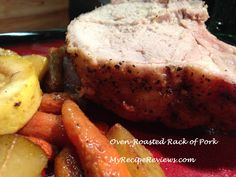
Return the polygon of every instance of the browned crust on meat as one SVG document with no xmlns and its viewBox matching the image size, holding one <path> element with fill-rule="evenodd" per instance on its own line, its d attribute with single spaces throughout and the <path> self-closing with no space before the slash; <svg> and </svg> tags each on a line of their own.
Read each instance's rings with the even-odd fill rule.
<svg viewBox="0 0 236 177">
<path fill-rule="evenodd" d="M 82 86 L 81 93 L 86 97 L 102 105 L 116 113 L 120 116 L 127 119 L 137 121 L 143 120 L 148 121 L 160 120 L 170 127 L 179 128 L 189 128 L 200 125 L 205 125 L 222 129 L 236 129 L 235 119 L 236 115 L 236 88 L 234 84 L 226 82 L 220 78 L 209 74 L 198 68 L 187 66 L 183 67 L 179 66 L 172 66 L 158 67 L 150 69 L 138 64 L 134 65 L 123 61 L 116 63 L 112 59 L 97 63 L 92 63 L 93 59 L 86 55 L 86 52 L 77 49 L 69 48 L 70 52 L 73 56 L 77 70 L 81 78 Z"/>
<path fill-rule="evenodd" d="M 75 66 L 80 77 L 82 86 L 81 91 L 81 95 L 106 107 L 124 118 L 135 121 L 151 121 L 160 120 L 170 127 L 179 128 L 190 128 L 195 126 L 204 125 L 217 128 L 230 130 L 236 128 L 236 94 L 235 79 L 234 74 L 236 70 L 236 65 L 235 54 L 236 48 L 221 42 L 208 32 L 204 24 L 208 16 L 206 7 L 200 0 L 196 7 L 182 2 L 178 4 L 169 3 L 162 9 L 160 15 L 157 7 L 157 14 L 149 17 L 151 27 L 157 23 L 156 28 L 153 33 L 160 33 L 167 36 L 165 42 L 161 43 L 149 42 L 150 38 L 143 33 L 136 33 L 140 38 L 132 38 L 136 34 L 131 30 L 136 27 L 131 26 L 129 15 L 123 17 L 123 6 L 129 8 L 131 4 L 121 4 L 117 11 L 118 16 L 108 14 L 112 21 L 107 20 L 107 16 L 92 20 L 92 24 L 105 25 L 107 30 L 110 31 L 106 36 L 106 30 L 101 29 L 104 33 L 95 31 L 97 26 L 90 27 L 87 23 L 91 17 L 81 16 L 76 20 L 72 21 L 68 28 L 67 41 L 67 49 L 74 59 Z M 176 43 L 172 46 L 171 35 L 178 27 L 185 28 L 184 33 L 192 40 L 180 41 L 184 35 L 179 34 L 179 43 Z M 122 31 L 113 34 L 117 24 L 122 25 L 126 25 L 128 30 L 133 35 L 127 35 Z M 165 30 L 169 28 L 159 28 L 159 24 L 169 24 L 174 30 L 167 33 L 163 33 L 157 29 Z M 144 17 L 135 19 L 140 21 L 140 26 L 145 22 L 141 19 L 148 17 L 144 12 Z M 115 35 L 119 35 L 122 32 L 123 41 L 119 41 L 120 35 L 116 38 L 111 38 Z M 170 41 L 171 46 L 174 52 L 164 45 Z M 105 8 L 112 9 L 120 5 L 109 5 Z M 142 53 L 142 56 L 131 53 L 128 50 Z M 96 13 L 87 14 L 98 17 L 100 11 Z M 120 45 L 123 47 L 120 53 L 116 51 Z M 142 8 L 141 4 L 137 3 L 134 7 Z M 142 45 L 142 39 L 147 39 L 145 45 Z M 133 40 L 139 44 L 133 48 Z M 108 43 L 103 43 L 103 38 L 107 38 Z M 152 8 L 155 4 L 145 4 Z M 106 9 L 99 8 L 105 12 L 111 12 Z M 184 50 L 188 45 L 192 46 L 188 50 Z M 85 21 L 85 26 L 78 26 Z M 160 37 L 157 37 L 153 40 L 158 41 Z M 150 55 L 143 55 L 149 51 Z M 115 22 L 122 17 L 120 22 Z M 166 52 L 171 55 L 165 55 Z M 159 6 L 163 8 L 163 4 Z M 114 28 L 110 28 L 112 24 Z M 161 51 L 165 51 L 163 55 Z M 123 62 L 121 58 L 125 58 Z M 178 55 L 182 52 L 183 55 Z M 93 39 L 94 34 L 94 41 L 89 38 Z"/>
</svg>

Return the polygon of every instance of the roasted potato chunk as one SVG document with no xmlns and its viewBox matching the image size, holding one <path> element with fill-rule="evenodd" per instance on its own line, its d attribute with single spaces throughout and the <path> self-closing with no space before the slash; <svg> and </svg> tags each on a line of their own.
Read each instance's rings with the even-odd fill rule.
<svg viewBox="0 0 236 177">
<path fill-rule="evenodd" d="M 11 135 L 6 135 L 0 136 L 0 176 L 3 177 L 41 177 L 42 170 L 46 167 L 48 159 L 46 155 L 42 149 L 40 147 L 24 137 L 19 135 L 13 134 Z"/>
<path fill-rule="evenodd" d="M 163 177 L 165 176 L 163 171 L 158 163 L 126 163 L 127 166 L 130 173 L 133 177 Z M 119 153 L 120 156 L 123 157 L 133 159 L 138 158 L 142 159 L 150 157 L 152 158 L 153 157 L 150 151 L 146 149 L 143 145 L 138 144 L 126 143 L 114 143 L 114 147 L 116 148 Z M 116 141 L 120 141 L 133 142 L 135 138 L 131 133 L 119 124 L 116 124 L 108 131 L 107 136 L 109 140 L 115 139 Z"/>
</svg>

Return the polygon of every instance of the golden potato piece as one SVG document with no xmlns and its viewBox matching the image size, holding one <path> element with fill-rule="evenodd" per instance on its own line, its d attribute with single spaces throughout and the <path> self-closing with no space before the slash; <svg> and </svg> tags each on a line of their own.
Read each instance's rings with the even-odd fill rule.
<svg viewBox="0 0 236 177">
<path fill-rule="evenodd" d="M 14 133 L 16 132 L 25 125 L 37 110 L 41 102 L 42 92 L 40 88 L 39 81 L 34 68 L 31 62 L 24 60 L 19 56 L 10 55 L 8 56 L 0 56 L 0 117 L 0 135 L 5 134 Z"/>
<path fill-rule="evenodd" d="M 42 170 L 46 167 L 47 163 L 48 160 L 46 155 L 42 149 L 38 146 L 32 142 L 21 136 L 14 134 L 10 135 L 6 135 L 0 136 L 0 176 L 3 177 L 41 177 Z"/>
<path fill-rule="evenodd" d="M 48 69 L 48 61 L 47 57 L 46 57 L 39 55 L 32 54 L 32 55 L 23 56 L 23 59 L 25 59 L 31 62 L 33 65 L 35 69 L 36 73 L 38 76 L 39 80 L 42 80 L 43 77 L 46 73 Z"/>
<path fill-rule="evenodd" d="M 139 158 L 142 159 L 147 158 L 151 158 L 153 157 L 150 151 L 146 149 L 143 145 L 133 143 L 135 138 L 131 133 L 119 124 L 116 124 L 108 131 L 107 136 L 110 141 L 112 140 L 119 141 L 128 142 L 126 143 L 114 143 L 114 147 L 116 148 L 119 153 L 120 156 L 123 157 L 131 159 L 135 159 Z M 126 163 L 127 166 L 130 173 L 133 177 L 163 177 L 165 176 L 163 171 L 158 163 L 151 163 L 148 162 L 144 163 Z"/>
<path fill-rule="evenodd" d="M 7 49 L 0 48 L 0 56 L 7 56 L 12 55 L 19 56 L 17 53 L 11 50 Z"/>
</svg>

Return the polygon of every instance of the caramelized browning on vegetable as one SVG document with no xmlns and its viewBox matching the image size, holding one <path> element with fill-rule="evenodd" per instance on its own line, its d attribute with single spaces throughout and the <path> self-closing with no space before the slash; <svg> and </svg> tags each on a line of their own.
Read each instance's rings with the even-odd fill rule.
<svg viewBox="0 0 236 177">
<path fill-rule="evenodd" d="M 126 166 L 122 163 L 115 163 L 111 161 L 111 158 L 115 159 L 119 159 L 119 156 L 115 148 L 110 145 L 108 140 L 99 130 L 85 115 L 75 103 L 70 100 L 66 100 L 63 105 L 62 110 L 62 118 L 64 126 L 69 138 L 73 144 L 75 146 L 83 167 L 85 174 L 85 176 L 90 177 L 110 177 L 114 176 L 121 177 L 130 177 L 129 171 L 128 171 Z"/>
<path fill-rule="evenodd" d="M 134 177 L 163 177 L 165 176 L 163 171 L 158 163 L 152 163 L 149 162 L 145 163 L 126 163 L 127 166 L 130 173 Z M 146 158 L 153 158 L 152 154 L 142 145 L 138 144 L 131 144 L 125 143 L 127 144 L 120 144 L 118 143 L 114 145 L 114 146 L 122 157 L 134 159 L 137 158 L 143 159 Z M 108 131 L 107 136 L 109 140 L 116 139 L 114 140 L 121 141 L 132 142 L 136 139 L 135 138 L 131 133 L 119 124 L 116 124 Z"/>
<path fill-rule="evenodd" d="M 162 172 L 158 164 L 153 166 L 149 165 L 132 165 L 127 168 L 126 164 L 120 161 L 120 156 L 135 157 L 142 157 L 142 155 L 151 155 L 144 147 L 137 148 L 141 151 L 136 151 L 137 147 L 132 148 L 123 145 L 118 148 L 112 146 L 106 136 L 105 136 L 109 129 L 108 123 L 100 122 L 92 123 L 75 103 L 69 99 L 75 99 L 78 95 L 77 88 L 80 84 L 75 71 L 71 60 L 65 56 L 65 48 L 51 49 L 49 56 L 49 72 L 46 79 L 46 89 L 50 93 L 44 93 L 38 110 L 18 133 L 22 135 L 8 135 L 0 136 L 0 177 L 40 177 L 45 176 L 43 169 L 46 165 L 48 160 L 54 161 L 54 169 L 55 177 L 131 177 L 131 175 L 137 177 L 153 177 L 153 174 L 161 176 Z M 26 60 L 33 62 L 34 66 L 37 70 L 39 76 L 42 78 L 47 69 L 47 63 L 44 57 L 33 55 L 22 57 Z M 118 129 L 114 126 L 108 133 L 108 137 L 117 136 L 118 139 L 123 136 L 124 130 Z M 20 57 L 16 53 L 6 50 L 2 51 L 0 47 L 0 55 L 16 57 Z M 54 150 L 58 147 L 64 147 L 60 153 L 56 156 Z M 22 102 L 16 102 L 14 105 L 16 108 L 20 106 Z M 133 139 L 132 135 L 128 136 L 123 138 Z M 36 62 L 33 61 L 34 57 L 38 57 Z M 59 91 L 69 90 L 69 93 Z M 72 144 L 74 145 L 75 149 L 73 149 Z M 20 164 L 22 168 L 19 169 Z M 149 170 L 152 172 L 147 172 Z"/>
<path fill-rule="evenodd" d="M 68 94 L 64 92 L 55 92 L 51 93 L 44 93 L 42 99 L 39 109 L 39 110 L 43 112 L 57 114 L 61 114 L 61 110 L 63 102 L 67 99 L 71 99 L 70 98 L 69 94 Z"/>
<path fill-rule="evenodd" d="M 63 90 L 63 61 L 65 54 L 65 48 L 63 47 L 59 48 L 51 48 L 51 51 L 50 49 L 48 57 L 49 63 L 49 67 L 48 74 L 45 81 L 45 88 L 48 92 L 61 91 Z"/>
<path fill-rule="evenodd" d="M 62 146 L 66 144 L 68 139 L 65 133 L 61 118 L 61 116 L 38 111 L 39 112 L 36 112 L 32 118 L 19 132 L 21 134 L 27 136 L 31 136 L 43 139 L 53 144 L 55 144 L 59 146 Z"/>
<path fill-rule="evenodd" d="M 57 156 L 55 159 L 54 167 L 55 177 L 82 177 L 82 171 L 80 165 L 78 161 L 75 153 L 73 149 L 68 147 L 65 147 Z"/>
</svg>

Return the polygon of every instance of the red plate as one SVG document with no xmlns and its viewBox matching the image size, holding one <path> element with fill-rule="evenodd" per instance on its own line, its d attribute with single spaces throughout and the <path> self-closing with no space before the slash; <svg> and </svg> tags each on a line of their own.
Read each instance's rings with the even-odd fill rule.
<svg viewBox="0 0 236 177">
<path fill-rule="evenodd" d="M 138 138 L 141 140 L 146 140 L 165 141 L 164 145 L 160 144 L 151 146 L 147 145 L 146 147 L 150 149 L 154 156 L 160 160 L 174 160 L 164 158 L 176 158 L 176 160 L 189 160 L 186 158 L 193 158 L 197 161 L 193 163 L 184 163 L 162 162 L 160 163 L 167 177 L 236 177 L 236 138 L 235 133 L 232 135 L 224 135 L 203 129 L 185 130 L 177 130 L 169 129 L 158 123 L 133 123 L 125 121 L 121 119 L 114 119 L 113 122 L 120 122 Z M 54 41 L 20 45 L 10 46 L 6 47 L 23 55 L 30 54 L 38 54 L 47 55 L 48 49 L 51 47 L 58 47 L 63 45 L 65 41 L 59 40 L 54 40 Z M 184 137 L 186 141 L 184 145 L 168 145 L 168 139 L 180 144 Z M 106 120 L 102 112 L 103 121 L 107 121 L 111 122 L 109 116 Z M 205 143 L 218 143 L 216 144 L 200 144 L 199 142 L 204 140 Z M 188 143 L 193 143 L 197 138 L 197 143 L 195 146 Z M 214 140 L 212 141 L 206 141 L 208 140 Z"/>
</svg>

